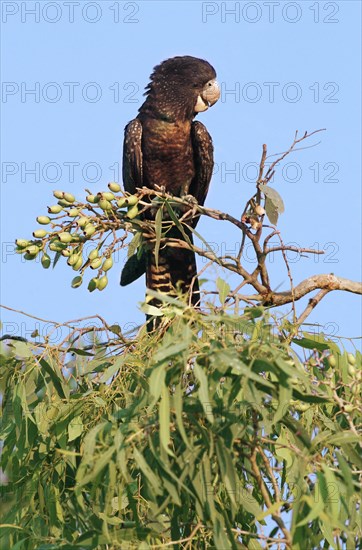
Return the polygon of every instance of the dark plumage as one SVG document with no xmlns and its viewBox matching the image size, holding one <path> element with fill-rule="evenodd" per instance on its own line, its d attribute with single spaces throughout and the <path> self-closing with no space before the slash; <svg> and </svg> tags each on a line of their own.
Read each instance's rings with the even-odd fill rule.
<svg viewBox="0 0 362 550">
<path fill-rule="evenodd" d="M 162 186 L 167 192 L 176 196 L 193 195 L 200 204 L 204 204 L 213 170 L 213 148 L 211 138 L 203 124 L 192 120 L 197 113 L 205 110 L 216 102 L 220 95 L 214 68 L 206 61 L 189 56 L 170 58 L 154 68 L 150 82 L 146 89 L 146 100 L 140 108 L 138 116 L 126 126 L 125 131 L 123 154 L 123 179 L 126 192 L 134 194 L 137 187 L 145 186 L 151 189 Z M 143 271 L 143 263 L 146 270 L 146 284 L 148 288 L 171 294 L 178 285 L 184 293 L 189 293 L 192 289 L 191 298 L 192 304 L 196 305 L 199 299 L 199 293 L 195 255 L 192 251 L 165 246 L 159 252 L 157 267 L 154 251 L 151 246 L 144 258 L 137 263 L 134 258 L 127 263 L 122 273 L 121 284 L 127 284 L 138 278 Z M 172 234 L 172 238 L 180 238 L 179 232 L 175 229 Z M 197 216 L 192 222 L 194 228 L 197 223 Z M 192 240 L 191 231 L 188 237 Z"/>
</svg>

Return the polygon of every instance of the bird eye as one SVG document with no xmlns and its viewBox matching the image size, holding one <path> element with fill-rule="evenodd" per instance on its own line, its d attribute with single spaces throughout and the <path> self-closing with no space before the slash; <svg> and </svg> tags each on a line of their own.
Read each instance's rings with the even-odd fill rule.
<svg viewBox="0 0 362 550">
<path fill-rule="evenodd" d="M 196 88 L 198 86 L 197 83 L 193 83 L 193 87 Z"/>
</svg>

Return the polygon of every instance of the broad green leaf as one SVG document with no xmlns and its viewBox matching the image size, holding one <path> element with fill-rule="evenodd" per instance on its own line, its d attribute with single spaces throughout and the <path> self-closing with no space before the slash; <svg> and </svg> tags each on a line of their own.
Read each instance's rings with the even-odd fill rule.
<svg viewBox="0 0 362 550">
<path fill-rule="evenodd" d="M 223 479 L 228 496 L 231 502 L 236 510 L 237 505 L 237 501 L 238 493 L 240 487 L 240 483 L 235 470 L 229 450 L 225 446 L 220 438 L 216 441 L 216 450 L 222 479 Z"/>
<path fill-rule="evenodd" d="M 128 258 L 134 255 L 137 249 L 140 244 L 141 240 L 141 232 L 137 231 L 130 242 L 128 246 L 127 252 L 127 256 Z"/>
<path fill-rule="evenodd" d="M 347 496 L 350 497 L 352 496 L 354 492 L 353 483 L 353 479 L 351 469 L 348 463 L 341 453 L 342 452 L 336 451 L 336 454 L 344 483 L 347 489 Z"/>
<path fill-rule="evenodd" d="M 162 311 L 158 308 L 157 307 L 150 304 L 144 303 L 143 302 L 140 306 L 140 310 L 147 315 L 159 317 L 164 315 Z"/>
<path fill-rule="evenodd" d="M 166 346 L 162 346 L 157 352 L 154 356 L 153 360 L 156 363 L 164 362 L 165 360 L 170 358 L 176 355 L 177 356 L 187 349 L 189 343 L 187 338 L 185 338 L 181 341 Z"/>
<path fill-rule="evenodd" d="M 281 384 L 279 391 L 279 401 L 277 409 L 274 415 L 274 417 L 271 421 L 275 424 L 280 421 L 281 418 L 288 413 L 290 406 L 289 404 L 292 396 L 292 388 L 287 386 L 282 386 Z"/>
<path fill-rule="evenodd" d="M 265 208 L 266 214 L 272 225 L 277 225 L 278 219 L 279 217 L 278 210 L 274 203 L 267 197 L 266 196 L 265 203 Z"/>
<path fill-rule="evenodd" d="M 216 281 L 217 289 L 218 287 L 220 303 L 223 305 L 230 291 L 230 285 L 225 281 L 222 278 L 218 277 Z"/>
<path fill-rule="evenodd" d="M 280 511 L 280 510 L 284 504 L 284 501 L 278 501 L 273 503 L 270 507 L 263 511 L 258 514 L 260 515 L 256 516 L 256 521 L 260 521 L 266 517 Z"/>
<path fill-rule="evenodd" d="M 115 451 L 115 447 L 111 447 L 100 456 L 96 460 L 91 471 L 87 474 L 83 476 L 78 474 L 82 473 L 81 470 L 78 470 L 77 479 L 78 485 L 77 483 L 78 489 L 91 482 L 94 481 L 98 474 L 105 468 L 106 468 L 111 458 Z"/>
<path fill-rule="evenodd" d="M 298 522 L 295 527 L 300 527 L 307 524 L 313 520 L 321 515 L 324 509 L 324 503 L 323 499 L 318 497 L 319 493 L 319 485 L 317 481 L 315 488 L 315 497 L 308 495 L 303 495 L 300 501 L 305 501 L 308 505 L 310 509 L 307 515 Z"/>
<path fill-rule="evenodd" d="M 326 465 L 322 463 L 322 467 L 324 472 L 328 496 L 327 500 L 325 500 L 326 503 L 330 512 L 330 515 L 333 521 L 333 527 L 335 527 L 339 519 L 340 501 L 339 487 L 336 479 L 332 470 Z"/>
<path fill-rule="evenodd" d="M 34 357 L 32 350 L 34 347 L 33 345 L 20 341 L 13 341 L 11 345 L 12 346 L 14 355 L 20 358 L 24 359 L 32 357 Z"/>
<path fill-rule="evenodd" d="M 133 454 L 134 458 L 138 465 L 140 469 L 148 480 L 154 491 L 156 495 L 162 494 L 162 491 L 160 483 L 157 477 L 148 464 L 145 459 L 143 455 L 139 452 L 137 448 L 133 448 Z"/>
<path fill-rule="evenodd" d="M 63 388 L 63 383 L 65 383 L 65 380 L 61 380 L 57 374 L 52 368 L 48 362 L 44 359 L 40 359 L 40 365 L 49 376 L 60 398 L 64 399 L 66 396 L 65 392 Z"/>
<path fill-rule="evenodd" d="M 83 424 L 81 416 L 75 416 L 70 422 L 68 426 L 68 442 L 72 441 L 81 435 L 83 431 Z"/>
<path fill-rule="evenodd" d="M 175 388 L 173 396 L 173 405 L 175 409 L 175 413 L 177 426 L 180 432 L 180 434 L 185 444 L 189 449 L 191 446 L 185 430 L 182 415 L 182 389 L 179 383 Z"/>
<path fill-rule="evenodd" d="M 279 193 L 273 188 L 272 188 L 268 185 L 259 185 L 259 188 L 262 193 L 273 203 L 274 207 L 277 211 L 279 214 L 284 212 L 284 204 L 282 199 Z"/>
<path fill-rule="evenodd" d="M 202 367 L 196 362 L 194 366 L 194 372 L 197 379 L 199 383 L 199 388 L 198 392 L 200 401 L 203 408 L 206 416 L 210 423 L 214 423 L 214 418 L 212 410 L 212 403 L 209 396 L 208 381 L 207 377 Z"/>
<path fill-rule="evenodd" d="M 105 383 L 114 376 L 117 371 L 122 367 L 126 359 L 126 356 L 120 356 L 122 357 L 117 357 L 113 363 L 103 372 L 101 377 L 100 378 L 101 383 Z"/>
<path fill-rule="evenodd" d="M 162 389 L 164 385 L 166 372 L 166 363 L 162 363 L 153 369 L 150 375 L 149 382 L 149 387 L 150 393 L 153 399 L 150 407 L 154 405 L 158 400 L 161 394 Z"/>
<path fill-rule="evenodd" d="M 159 411 L 160 433 L 160 442 L 164 449 L 169 455 L 174 456 L 170 448 L 169 449 L 170 437 L 170 403 L 169 390 L 167 386 L 163 383 L 161 391 L 161 397 L 159 405 Z"/>
</svg>

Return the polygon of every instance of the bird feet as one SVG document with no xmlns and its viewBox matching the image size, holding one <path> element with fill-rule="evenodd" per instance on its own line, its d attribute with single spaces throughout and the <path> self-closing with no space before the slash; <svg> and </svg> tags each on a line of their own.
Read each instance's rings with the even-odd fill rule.
<svg viewBox="0 0 362 550">
<path fill-rule="evenodd" d="M 194 205 L 198 204 L 198 202 L 196 198 L 192 195 L 191 194 L 188 194 L 181 196 L 182 200 L 190 204 Z"/>
</svg>

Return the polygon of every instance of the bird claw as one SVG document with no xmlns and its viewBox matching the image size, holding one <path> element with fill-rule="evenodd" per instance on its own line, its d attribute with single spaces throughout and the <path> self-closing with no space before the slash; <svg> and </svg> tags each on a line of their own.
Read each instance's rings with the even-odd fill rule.
<svg viewBox="0 0 362 550">
<path fill-rule="evenodd" d="M 187 195 L 181 196 L 182 200 L 190 204 L 194 205 L 198 204 L 197 200 L 194 196 L 190 194 L 185 194 Z"/>
</svg>

